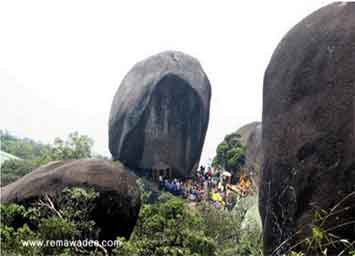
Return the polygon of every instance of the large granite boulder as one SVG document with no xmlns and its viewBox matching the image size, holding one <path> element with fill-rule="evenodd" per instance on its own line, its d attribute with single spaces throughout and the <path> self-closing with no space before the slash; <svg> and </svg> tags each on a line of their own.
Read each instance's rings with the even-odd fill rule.
<svg viewBox="0 0 355 256">
<path fill-rule="evenodd" d="M 134 227 L 137 220 L 140 208 L 140 193 L 134 176 L 130 174 L 124 167 L 110 161 L 100 160 L 72 160 L 70 161 L 62 161 L 52 162 L 37 169 L 16 181 L 6 186 L 1 189 L 1 203 L 17 203 L 26 205 L 44 197 L 46 195 L 53 196 L 53 198 L 65 188 L 77 187 L 88 188 L 92 188 L 99 193 L 93 213 L 93 218 L 98 226 L 101 228 L 100 239 L 105 240 L 115 240 L 117 236 L 129 237 Z"/>
<path fill-rule="evenodd" d="M 259 122 L 252 122 L 238 129 L 237 132 L 241 137 L 240 140 L 242 144 L 246 147 L 245 158 L 245 168 L 250 176 L 251 176 L 254 184 L 258 189 L 260 181 L 260 173 L 261 165 L 263 158 L 263 154 L 261 142 L 262 140 L 262 124 Z"/>
<path fill-rule="evenodd" d="M 239 128 L 236 132 L 236 133 L 240 135 L 240 139 L 239 139 L 242 145 L 246 146 L 250 138 L 255 131 L 261 124 L 260 122 L 256 122 L 256 121 L 247 124 Z"/>
<path fill-rule="evenodd" d="M 261 123 L 257 123 L 257 124 L 251 133 L 249 137 L 246 146 L 247 144 L 246 153 L 246 166 L 250 173 L 254 184 L 258 191 L 259 189 L 261 173 L 261 166 L 263 159 L 262 136 L 262 125 Z"/>
<path fill-rule="evenodd" d="M 198 165 L 208 125 L 211 90 L 209 81 L 201 66 L 197 60 L 180 52 L 172 52 L 168 51 L 153 56 L 136 64 L 124 78 L 113 100 L 109 123 L 109 147 L 114 159 L 119 160 L 132 169 L 136 170 L 149 169 L 171 169 L 174 176 L 189 176 Z"/>
<path fill-rule="evenodd" d="M 355 195 L 350 193 L 355 192 L 355 148 L 354 141 L 355 127 L 354 123 L 355 67 L 355 3 L 338 2 L 327 6 L 310 15 L 294 27 L 282 40 L 275 51 L 265 74 L 263 102 L 263 137 L 264 163 L 261 172 L 262 176 L 260 198 L 260 210 L 263 223 L 264 251 L 265 255 L 281 255 L 293 245 L 310 235 L 314 214 L 322 209 L 332 213 L 322 225 L 323 230 L 330 228 L 333 234 L 351 241 L 355 239 L 355 226 L 354 222 L 355 214 Z M 328 247 L 328 255 L 337 255 L 338 248 Z"/>
</svg>

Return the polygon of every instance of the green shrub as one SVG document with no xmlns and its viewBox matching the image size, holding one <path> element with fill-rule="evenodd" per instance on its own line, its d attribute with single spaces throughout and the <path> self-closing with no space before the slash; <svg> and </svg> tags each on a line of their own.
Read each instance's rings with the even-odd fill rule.
<svg viewBox="0 0 355 256">
<path fill-rule="evenodd" d="M 0 178 L 1 176 L 0 186 L 4 186 L 8 184 L 13 182 L 19 178 L 27 174 L 37 167 L 37 165 L 31 160 L 17 160 L 13 159 L 15 160 L 8 160 L 2 163 L 1 166 L 1 173 Z"/>
<path fill-rule="evenodd" d="M 119 238 L 122 245 L 114 250 L 116 256 L 130 255 L 139 256 L 149 255 L 153 256 L 168 255 L 192 255 L 197 256 L 210 255 L 227 256 L 231 255 L 252 256 L 261 255 L 261 235 L 259 230 L 250 230 L 241 228 L 241 224 L 246 211 L 245 209 L 238 209 L 231 211 L 217 209 L 208 203 L 203 203 L 197 206 L 190 205 L 185 201 L 179 198 L 173 196 L 168 193 L 163 193 L 159 198 L 157 202 L 150 204 L 145 204 L 141 210 L 138 222 L 135 228 L 133 235 L 129 241 Z"/>
<path fill-rule="evenodd" d="M 239 255 L 243 256 L 260 255 L 260 234 L 259 230 L 242 229 L 241 226 L 246 210 L 241 208 L 230 211 L 217 209 L 208 203 L 193 206 L 183 199 L 173 196 L 168 193 L 163 193 L 156 202 L 143 204 L 138 221 L 130 240 L 119 238 L 120 245 L 112 251 L 112 255 L 121 256 L 144 256 L 148 255 L 155 256 L 226 256 Z M 105 255 L 104 249 L 100 247 L 92 249 L 85 248 L 45 247 L 24 247 L 20 241 L 35 240 L 80 240 L 87 239 L 98 240 L 99 229 L 94 221 L 90 218 L 90 214 L 94 207 L 94 202 L 98 195 L 95 191 L 78 188 L 64 189 L 63 192 L 55 197 L 45 197 L 28 207 L 12 204 L 0 206 L 2 220 L 0 227 L 2 245 L 1 250 L 2 255 Z"/>
<path fill-rule="evenodd" d="M 92 190 L 87 190 L 80 188 L 74 188 L 70 189 L 64 189 L 61 194 L 56 196 L 55 200 L 47 196 L 28 207 L 22 206 L 15 204 L 8 204 L 0 206 L 1 221 L 0 225 L 1 239 L 1 255 L 72 255 L 83 254 L 88 255 L 96 251 L 85 248 L 78 248 L 28 246 L 21 244 L 25 241 L 68 240 L 74 240 L 87 239 L 98 240 L 98 235 L 99 229 L 90 217 L 94 206 L 94 202 L 98 194 Z M 95 250 L 102 251 L 101 247 Z"/>
<path fill-rule="evenodd" d="M 217 246 L 217 255 L 224 256 L 235 255 L 248 256 L 253 255 L 251 256 L 261 255 L 261 245 L 262 243 L 260 230 L 256 227 L 249 228 L 242 228 L 242 224 L 248 208 L 236 207 L 232 211 L 217 209 L 208 203 L 204 203 L 199 205 L 198 209 L 204 222 L 206 234 L 216 242 Z"/>
<path fill-rule="evenodd" d="M 146 204 L 141 208 L 139 219 L 130 241 L 121 240 L 122 244 L 119 248 L 115 249 L 115 255 L 150 255 L 154 256 L 167 255 L 202 255 L 216 255 L 216 245 L 212 238 L 207 236 L 203 228 L 204 225 L 202 217 L 194 210 L 189 207 L 184 200 L 170 195 L 165 192 L 154 204 Z"/>
</svg>

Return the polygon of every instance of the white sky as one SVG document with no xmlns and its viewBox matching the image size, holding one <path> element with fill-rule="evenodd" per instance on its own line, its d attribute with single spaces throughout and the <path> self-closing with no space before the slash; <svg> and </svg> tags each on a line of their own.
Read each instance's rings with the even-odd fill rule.
<svg viewBox="0 0 355 256">
<path fill-rule="evenodd" d="M 52 142 L 55 137 L 65 137 L 71 132 L 76 130 L 93 138 L 95 142 L 94 151 L 109 156 L 108 145 L 108 122 L 110 107 L 114 94 L 124 76 L 136 62 L 164 50 L 179 50 L 196 57 L 200 61 L 212 84 L 212 95 L 210 121 L 202 157 L 202 163 L 213 157 L 217 145 L 225 135 L 252 121 L 261 120 L 262 106 L 262 85 L 264 72 L 273 51 L 280 40 L 289 29 L 307 15 L 331 1 L 303 1 L 229 1 L 185 0 L 171 1 L 165 0 L 143 1 L 48 1 L 29 1 L 1 0 L 0 8 L 0 128 L 8 130 L 16 135 L 29 137 L 44 142 Z"/>
</svg>

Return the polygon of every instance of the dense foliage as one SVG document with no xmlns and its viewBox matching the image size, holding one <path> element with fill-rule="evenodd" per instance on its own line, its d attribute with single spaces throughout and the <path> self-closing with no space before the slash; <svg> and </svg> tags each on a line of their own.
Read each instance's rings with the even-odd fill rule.
<svg viewBox="0 0 355 256">
<path fill-rule="evenodd" d="M 93 145 L 93 140 L 85 135 L 81 135 L 77 132 L 70 133 L 66 140 L 59 138 L 55 138 L 53 145 L 39 143 L 27 138 L 18 138 L 8 133 L 9 132 L 0 131 L 1 141 L 1 150 L 14 155 L 22 159 L 31 160 L 38 162 L 47 162 L 53 160 L 79 159 L 82 158 L 90 158 L 92 153 L 91 149 Z"/>
<path fill-rule="evenodd" d="M 5 161 L 1 166 L 1 186 L 3 186 L 14 181 L 20 177 L 28 173 L 38 166 L 45 164 L 51 161 L 88 158 L 92 157 L 92 151 L 93 141 L 87 135 L 81 135 L 77 132 L 71 133 L 65 141 L 59 138 L 55 138 L 53 145 L 39 143 L 26 138 L 23 139 L 13 136 L 6 132 L 0 131 L 1 137 L 1 150 L 19 157 L 24 160 L 18 160 L 14 159 Z"/>
<path fill-rule="evenodd" d="M 16 156 L 22 159 L 33 160 L 39 156 L 44 153 L 42 152 L 50 145 L 46 145 L 39 142 L 37 142 L 28 138 L 19 138 L 15 136 L 12 135 L 6 131 L 0 130 L 1 144 L 1 150 Z"/>
<path fill-rule="evenodd" d="M 163 194 L 154 204 L 145 204 L 141 210 L 140 217 L 132 237 L 129 241 L 121 240 L 123 245 L 115 250 L 116 255 L 128 255 L 139 256 L 150 255 L 154 256 L 167 255 L 193 255 L 197 256 L 210 255 L 220 255 L 224 256 L 233 255 L 261 255 L 261 236 L 259 230 L 255 229 L 242 229 L 241 224 L 246 212 L 245 209 L 238 208 L 233 211 L 222 210 L 214 207 L 207 202 L 199 205 L 189 204 L 181 198 L 175 197 L 169 194 Z"/>
<path fill-rule="evenodd" d="M 100 247 L 89 250 L 86 248 L 58 246 L 38 246 L 36 243 L 35 246 L 25 245 L 24 242 L 47 241 L 55 241 L 59 240 L 64 241 L 71 241 L 83 238 L 97 240 L 98 228 L 90 218 L 90 214 L 93 209 L 95 200 L 97 193 L 92 190 L 86 190 L 78 188 L 72 189 L 66 189 L 59 195 L 54 198 L 47 197 L 40 200 L 27 207 L 15 204 L 1 205 L 1 214 L 2 220 L 0 225 L 1 239 L 1 255 L 63 255 L 90 254 L 95 255 L 95 251 L 104 250 Z"/>
<path fill-rule="evenodd" d="M 6 160 L 1 166 L 1 186 L 7 185 L 8 184 L 14 181 L 30 172 L 35 168 L 38 166 L 34 161 L 30 160 Z"/>
<path fill-rule="evenodd" d="M 229 256 L 235 255 L 248 256 L 261 256 L 261 235 L 258 229 L 246 228 L 241 225 L 246 213 L 246 208 L 240 207 L 230 211 L 215 208 L 206 202 L 198 205 L 189 204 L 183 199 L 164 193 L 153 203 L 145 202 L 140 214 L 138 222 L 130 240 L 118 237 L 119 245 L 112 250 L 110 255 L 117 256 L 200 256 L 208 255 Z M 14 204 L 1 205 L 0 212 L 2 219 L 0 226 L 1 242 L 1 255 L 108 255 L 110 248 L 105 248 L 98 244 L 92 247 L 78 246 L 33 246 L 24 246 L 24 241 L 44 241 L 48 240 L 57 241 L 69 241 L 89 239 L 97 240 L 99 228 L 90 217 L 94 207 L 95 199 L 98 195 L 95 191 L 78 188 L 65 189 L 65 190 L 54 198 L 47 197 L 27 207 Z M 312 236 L 304 241 L 307 246 L 305 252 L 295 252 L 290 250 L 289 255 L 295 256 L 316 255 L 328 256 L 327 250 L 332 246 L 341 244 L 344 248 L 342 255 L 355 255 L 354 244 L 347 240 L 331 237 L 331 234 L 320 225 L 313 225 Z M 317 213 L 317 218 L 323 221 L 329 213 Z"/>
<path fill-rule="evenodd" d="M 141 210 L 138 222 L 130 240 L 122 238 L 117 238 L 120 244 L 112 251 L 112 255 L 121 256 L 150 256 L 167 255 L 176 256 L 181 255 L 185 256 L 236 255 L 260 255 L 260 233 L 256 230 L 241 229 L 241 222 L 246 210 L 228 211 L 217 209 L 206 203 L 198 206 L 191 205 L 182 199 L 164 192 L 154 204 L 145 202 Z M 47 197 L 27 207 L 12 204 L 1 206 L 1 251 L 2 255 L 105 255 L 109 249 L 101 246 L 92 247 L 68 246 L 43 247 L 37 246 L 24 246 L 23 241 L 67 240 L 90 239 L 96 240 L 99 229 L 90 217 L 97 194 L 92 190 L 86 190 L 78 188 L 64 190 L 62 194 L 52 198 Z"/>
<path fill-rule="evenodd" d="M 233 173 L 237 171 L 244 165 L 245 161 L 245 146 L 242 145 L 240 140 L 241 136 L 237 133 L 232 133 L 224 137 L 226 138 L 219 144 L 216 151 L 216 155 L 213 160 L 212 165 L 215 167 L 219 167 L 224 169 Z"/>
<path fill-rule="evenodd" d="M 135 232 L 131 240 L 123 242 L 122 247 L 116 249 L 117 255 L 162 255 L 214 255 L 216 251 L 216 244 L 214 240 L 206 235 L 203 228 L 204 224 L 203 220 L 197 211 L 187 207 L 182 199 L 170 196 L 167 193 L 159 198 L 157 202 L 153 204 L 145 204 L 141 210 L 140 218 L 136 227 Z"/>
<path fill-rule="evenodd" d="M 112 251 L 112 255 L 134 255 L 138 256 L 153 255 L 192 255 L 196 256 L 211 255 L 260 255 L 260 234 L 258 230 L 248 230 L 240 228 L 246 210 L 242 207 L 232 211 L 217 209 L 207 203 L 197 205 L 191 205 L 183 199 L 164 193 L 159 198 L 149 202 L 145 200 L 141 210 L 138 222 L 130 240 L 118 238 L 121 244 Z M 1 251 L 3 255 L 105 255 L 108 250 L 100 246 L 92 248 L 77 247 L 55 247 L 23 246 L 22 241 L 47 240 L 69 240 L 96 239 L 99 229 L 90 217 L 90 213 L 97 193 L 81 189 L 65 189 L 62 194 L 52 198 L 48 197 L 42 199 L 31 205 L 23 206 L 13 204 L 1 206 Z M 2 150 L 24 159 L 5 161 L 1 167 L 1 184 L 5 185 L 26 174 L 38 166 L 55 160 L 87 158 L 92 157 L 91 148 L 93 143 L 89 137 L 73 133 L 65 140 L 57 138 L 52 145 L 42 144 L 29 139 L 20 139 L 1 131 Z M 240 147 L 233 139 L 226 136 L 228 144 Z M 147 193 L 142 193 L 147 198 Z"/>
</svg>

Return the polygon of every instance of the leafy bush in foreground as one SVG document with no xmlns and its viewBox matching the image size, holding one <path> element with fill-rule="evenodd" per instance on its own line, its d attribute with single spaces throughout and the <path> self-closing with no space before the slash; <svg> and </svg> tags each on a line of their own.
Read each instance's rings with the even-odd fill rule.
<svg viewBox="0 0 355 256">
<path fill-rule="evenodd" d="M 164 193 L 154 204 L 145 204 L 141 210 L 140 217 L 132 237 L 129 241 L 122 240 L 121 247 L 115 249 L 115 254 L 120 256 L 127 255 L 142 256 L 149 255 L 153 256 L 168 255 L 192 255 L 196 256 L 213 255 L 223 256 L 234 255 L 243 255 L 248 256 L 255 255 L 261 255 L 261 236 L 259 230 L 251 230 L 241 229 L 241 223 L 246 211 L 230 211 L 218 209 L 207 203 L 196 206 L 190 205 L 182 199 Z"/>
<path fill-rule="evenodd" d="M 1 219 L 0 229 L 1 235 L 1 255 L 61 255 L 66 252 L 68 255 L 89 254 L 96 250 L 89 251 L 84 248 L 70 247 L 58 247 L 24 246 L 23 241 L 28 241 L 65 240 L 77 240 L 83 237 L 94 240 L 98 239 L 98 228 L 95 224 L 89 217 L 94 205 L 94 201 L 98 194 L 92 190 L 85 190 L 80 188 L 64 189 L 62 194 L 57 197 L 54 204 L 52 199 L 48 196 L 28 207 L 13 204 L 1 205 L 0 209 Z M 101 251 L 101 248 L 96 249 Z"/>
<path fill-rule="evenodd" d="M 204 222 L 198 212 L 187 207 L 185 202 L 181 199 L 164 193 L 154 204 L 145 204 L 141 210 L 139 219 L 133 235 L 130 241 L 126 241 L 122 240 L 122 246 L 115 250 L 116 255 L 162 255 L 207 255 L 215 255 L 216 249 L 216 245 L 212 238 L 207 236 L 204 231 Z"/>
<path fill-rule="evenodd" d="M 228 211 L 215 208 L 209 204 L 192 205 L 183 199 L 164 193 L 154 203 L 145 202 L 141 209 L 139 219 L 130 240 L 118 238 L 120 245 L 112 250 L 110 255 L 123 256 L 199 256 L 260 255 L 260 231 L 241 229 L 241 222 L 245 214 L 245 210 Z M 59 246 L 55 247 L 23 246 L 22 241 L 47 240 L 83 240 L 87 239 L 98 240 L 99 229 L 90 216 L 97 193 L 92 190 L 85 190 L 80 188 L 64 189 L 62 194 L 54 198 L 46 197 L 27 207 L 14 204 L 0 206 L 2 221 L 0 226 L 1 238 L 1 255 L 107 255 L 109 250 L 100 246 L 90 248 L 82 247 L 67 247 Z"/>
</svg>

